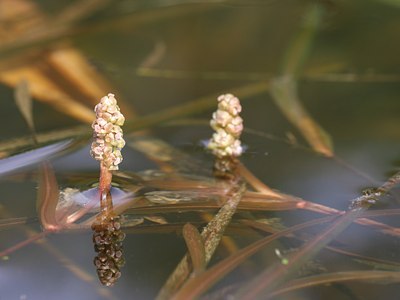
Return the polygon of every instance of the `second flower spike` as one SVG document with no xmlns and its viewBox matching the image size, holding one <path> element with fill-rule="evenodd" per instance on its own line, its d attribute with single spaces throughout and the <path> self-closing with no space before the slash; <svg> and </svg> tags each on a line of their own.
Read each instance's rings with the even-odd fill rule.
<svg viewBox="0 0 400 300">
<path fill-rule="evenodd" d="M 243 130 L 243 120 L 239 115 L 242 108 L 239 99 L 231 94 L 225 94 L 218 97 L 218 109 L 213 114 L 210 124 L 215 131 L 207 146 L 207 148 L 211 150 L 213 154 L 219 158 L 232 157 L 237 157 L 241 155 L 243 151 L 243 149 L 241 145 L 240 136 Z"/>
</svg>

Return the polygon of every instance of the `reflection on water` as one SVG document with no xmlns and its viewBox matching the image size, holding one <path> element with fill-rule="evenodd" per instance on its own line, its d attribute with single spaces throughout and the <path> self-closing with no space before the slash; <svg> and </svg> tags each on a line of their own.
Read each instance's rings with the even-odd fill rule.
<svg viewBox="0 0 400 300">
<path fill-rule="evenodd" d="M 399 123 L 398 46 L 399 9 L 396 1 L 365 1 L 358 3 L 323 1 L 318 11 L 318 30 L 307 31 L 308 4 L 314 5 L 316 1 L 249 1 L 185 1 L 185 6 L 173 1 L 124 1 L 90 10 L 88 6 L 68 11 L 66 2 L 15 0 L 2 0 L 0 6 L 0 71 L 2 110 L 0 157 L 6 157 L 11 153 L 18 155 L 0 162 L 0 252 L 30 238 L 33 242 L 11 251 L 0 259 L 0 299 L 153 299 L 186 251 L 181 232 L 186 222 L 201 230 L 224 202 L 223 193 L 227 187 L 219 185 L 212 176 L 212 158 L 196 145 L 210 136 L 210 129 L 202 125 L 208 122 L 212 106 L 196 106 L 192 109 L 203 119 L 198 124 L 190 120 L 145 132 L 139 137 L 128 138 L 120 173 L 114 176 L 117 187 L 112 189 L 113 206 L 110 197 L 98 206 L 97 191 L 91 184 L 97 181 L 97 165 L 90 159 L 87 149 L 74 151 L 52 160 L 61 194 L 54 216 L 66 227 L 39 240 L 32 239 L 42 232 L 36 209 L 37 161 L 64 148 L 63 139 L 89 135 L 85 130 L 69 131 L 70 127 L 90 119 L 97 86 L 78 77 L 83 71 L 71 58 L 61 58 L 55 50 L 74 46 L 89 63 L 92 79 L 100 75 L 106 90 L 102 95 L 112 90 L 125 99 L 122 111 L 133 107 L 138 115 L 149 114 L 208 95 L 226 93 L 238 89 L 243 92 L 243 118 L 250 131 L 244 132 L 243 142 L 249 147 L 240 160 L 259 179 L 275 189 L 334 209 L 343 210 L 367 187 L 377 187 L 387 178 L 386 173 L 393 170 L 392 162 L 399 159 Z M 372 206 L 377 215 L 368 217 L 378 225 L 353 224 L 298 272 L 303 275 L 355 270 L 400 271 L 398 237 L 392 227 L 400 227 L 398 215 L 399 192 L 396 188 L 390 195 Z M 317 209 L 307 210 L 306 203 L 268 198 L 251 191 L 244 198 L 211 265 L 252 243 L 279 230 L 322 216 Z M 276 106 L 267 91 L 269 82 L 296 59 L 296 91 L 290 91 L 332 139 L 335 158 L 326 158 L 312 151 L 298 129 Z M 290 258 L 298 249 L 327 228 L 322 224 L 275 241 L 227 275 L 212 291 L 215 299 L 222 299 L 270 266 Z M 392 276 L 363 282 L 343 282 L 307 288 L 280 295 L 278 299 L 397 299 L 399 286 Z M 31 138 L 14 139 L 29 133 L 12 100 L 14 81 L 21 74 L 29 78 L 36 101 L 33 110 L 37 130 L 46 146 L 31 151 Z M 143 119 L 139 127 L 168 118 L 156 114 L 155 119 Z M 248 83 L 260 83 L 259 92 L 254 92 Z M 1 9 L 6 2 L 12 2 L 12 9 Z M 304 47 L 306 52 L 287 51 Z M 48 130 L 55 130 L 52 134 L 40 135 Z M 305 45 L 300 44 L 304 36 L 308 39 Z M 55 20 L 61 21 L 53 26 L 47 25 Z M 94 268 L 92 239 L 95 246 Z M 136 120 L 132 113 L 127 122 Z M 42 85 L 35 89 L 34 80 Z M 30 17 L 21 17 L 26 10 Z M 13 14 L 20 17 L 11 22 Z M 167 112 L 173 115 L 180 109 Z"/>
<path fill-rule="evenodd" d="M 94 263 L 96 267 L 98 276 L 102 284 L 108 286 L 114 285 L 121 275 L 121 268 L 125 263 L 123 256 L 123 248 L 122 243 L 125 238 L 125 235 L 122 231 L 121 226 L 120 217 L 114 214 L 111 193 L 107 193 L 109 194 L 104 196 L 101 202 L 101 213 L 96 218 L 95 222 L 92 224 L 94 248 L 98 255 L 94 259 Z"/>
</svg>

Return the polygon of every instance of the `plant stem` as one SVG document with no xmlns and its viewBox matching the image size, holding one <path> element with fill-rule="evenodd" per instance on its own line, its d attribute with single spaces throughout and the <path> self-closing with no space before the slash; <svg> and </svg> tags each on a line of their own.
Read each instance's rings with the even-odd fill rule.
<svg viewBox="0 0 400 300">
<path fill-rule="evenodd" d="M 102 199 L 102 195 L 106 195 L 110 192 L 112 177 L 112 171 L 107 168 L 103 163 L 100 163 L 100 176 L 99 183 L 100 199 Z"/>
<path fill-rule="evenodd" d="M 237 182 L 232 181 L 232 187 L 229 193 L 228 199 L 215 216 L 207 225 L 204 229 L 201 235 L 204 240 L 205 256 L 205 263 L 207 264 L 210 260 L 218 245 L 222 237 L 226 227 L 227 227 L 246 189 L 245 183 L 236 181 Z M 158 300 L 165 299 L 171 299 L 171 297 L 183 284 L 187 279 L 192 271 L 192 267 L 189 263 L 188 255 L 185 255 L 167 280 L 157 297 Z"/>
</svg>

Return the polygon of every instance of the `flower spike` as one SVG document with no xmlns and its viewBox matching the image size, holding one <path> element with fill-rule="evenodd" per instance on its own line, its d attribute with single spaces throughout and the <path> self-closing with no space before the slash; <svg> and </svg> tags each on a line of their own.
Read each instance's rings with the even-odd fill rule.
<svg viewBox="0 0 400 300">
<path fill-rule="evenodd" d="M 121 127 L 124 123 L 125 119 L 118 106 L 114 95 L 111 93 L 101 99 L 100 103 L 96 105 L 95 110 L 96 114 L 96 118 L 92 125 L 93 131 L 93 141 L 91 147 L 91 155 L 94 159 L 98 160 L 109 170 L 118 170 L 118 165 L 122 160 L 121 150 L 125 144 Z"/>
<path fill-rule="evenodd" d="M 121 150 L 125 144 L 121 127 L 124 123 L 125 119 L 121 112 L 114 95 L 110 93 L 106 97 L 101 98 L 100 103 L 96 105 L 95 110 L 96 114 L 96 118 L 92 125 L 93 131 L 93 140 L 90 153 L 93 158 L 100 161 L 100 183 L 99 181 L 100 198 L 110 190 L 113 170 L 118 170 L 118 166 L 122 160 Z"/>
<path fill-rule="evenodd" d="M 207 147 L 217 158 L 225 158 L 229 157 L 234 158 L 240 156 L 244 150 L 241 145 L 240 136 L 243 130 L 243 120 L 239 115 L 242 108 L 239 99 L 231 94 L 225 94 L 218 97 L 218 109 L 213 114 L 210 124 L 215 131 L 207 146 Z"/>
</svg>

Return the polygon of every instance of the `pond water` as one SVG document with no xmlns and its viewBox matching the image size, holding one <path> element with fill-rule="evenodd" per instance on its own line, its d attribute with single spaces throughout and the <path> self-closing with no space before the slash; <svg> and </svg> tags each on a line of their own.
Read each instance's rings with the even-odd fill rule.
<svg viewBox="0 0 400 300">
<path fill-rule="evenodd" d="M 3 0 L 0 4 L 0 86 L 2 125 L 0 129 L 0 242 L 0 300 L 17 299 L 154 299 L 187 250 L 182 233 L 182 226 L 189 222 L 201 231 L 222 205 L 227 184 L 215 180 L 212 170 L 214 159 L 204 148 L 204 142 L 213 134 L 207 123 L 216 107 L 218 94 L 233 93 L 241 99 L 245 129 L 241 139 L 247 151 L 240 157 L 241 163 L 263 183 L 285 195 L 285 204 L 252 206 L 247 202 L 242 203 L 225 233 L 225 238 L 211 259 L 211 266 L 277 230 L 326 216 L 295 201 L 302 199 L 341 211 L 348 211 L 351 200 L 361 196 L 369 188 L 380 186 L 399 170 L 400 137 L 399 2 L 394 0 L 342 1 L 271 1 L 267 0 L 185 1 L 16 1 L 13 10 L 11 1 Z M 362 214 L 377 211 L 381 216 L 370 216 L 377 224 L 365 226 L 351 222 L 316 253 L 306 251 L 311 257 L 297 266 L 289 264 L 290 276 L 282 275 L 256 297 L 263 299 L 397 299 L 400 287 L 399 220 L 400 187 L 396 186 Z M 115 93 L 127 120 L 124 130 L 127 144 L 123 151 L 124 160 L 114 178 L 112 197 L 124 231 L 122 275 L 112 287 L 103 286 L 97 278 L 91 227 L 99 206 L 84 211 L 82 218 L 54 232 L 45 231 L 43 221 L 57 201 L 44 202 L 37 190 L 62 191 L 56 213 L 67 217 L 87 206 L 84 201 L 95 197 L 100 165 L 90 157 L 90 112 L 99 98 L 91 99 L 98 89 Z M 240 265 L 203 294 L 204 299 L 240 299 L 262 271 L 286 259 L 302 261 L 294 254 L 315 237 L 322 236 L 333 223 L 306 228 L 290 236 L 277 239 Z M 32 111 L 39 144 L 35 145 L 25 120 L 14 101 L 14 92 L 21 79 L 27 80 L 34 100 Z M 280 288 L 295 284 L 294 279 L 333 273 L 325 283 L 273 296 Z M 349 281 L 338 281 L 346 275 L 338 272 L 359 272 Z M 58 61 L 51 54 L 69 52 Z M 85 68 L 91 69 L 84 78 L 77 75 Z M 378 278 L 372 271 L 391 272 Z M 256 225 L 269 225 L 270 231 L 262 229 Z M 353 280 L 366 275 L 366 280 Z"/>
</svg>

